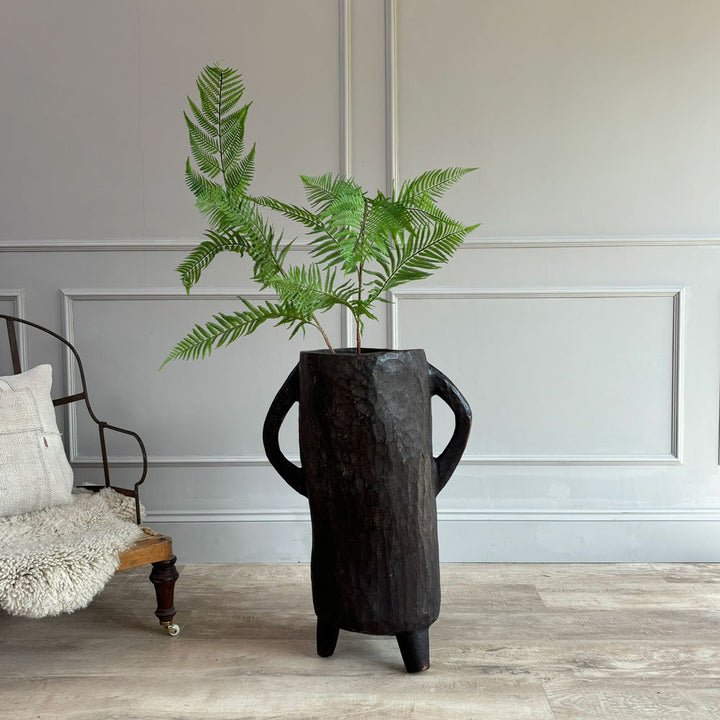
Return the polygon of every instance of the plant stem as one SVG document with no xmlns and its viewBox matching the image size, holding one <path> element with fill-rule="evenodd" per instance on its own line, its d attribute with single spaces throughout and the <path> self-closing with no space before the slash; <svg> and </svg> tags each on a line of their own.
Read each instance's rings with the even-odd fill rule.
<svg viewBox="0 0 720 720">
<path fill-rule="evenodd" d="M 359 356 L 361 352 L 360 308 L 362 287 L 362 281 L 364 261 L 360 260 L 358 267 L 358 313 L 355 317 L 356 323 L 356 351 Z M 370 206 L 367 199 L 363 194 L 364 209 L 361 223 L 356 242 L 353 249 L 353 253 L 356 252 L 362 241 L 365 231 L 366 223 L 368 218 Z"/>
<path fill-rule="evenodd" d="M 358 315 L 355 316 L 356 324 L 356 351 L 359 356 L 361 353 L 361 338 L 360 319 L 359 310 L 361 301 L 363 269 L 364 263 L 360 262 L 358 266 Z"/>
<path fill-rule="evenodd" d="M 355 244 L 353 248 L 353 253 L 355 253 L 360 245 L 364 236 L 365 228 L 369 212 L 370 207 L 367 198 L 363 196 L 364 204 L 363 218 L 362 219 L 361 224 Z"/>
<path fill-rule="evenodd" d="M 223 184 L 227 191 L 227 184 L 225 172 L 223 150 L 221 120 L 222 115 L 221 110 L 222 93 L 224 76 L 221 71 L 220 75 L 218 95 L 218 114 L 217 118 L 218 136 L 219 155 L 221 171 L 222 172 Z"/>
<path fill-rule="evenodd" d="M 331 353 L 331 354 L 335 354 L 334 349 L 327 335 L 319 322 L 313 313 L 312 319 L 316 327 L 320 332 L 325 342 Z"/>
</svg>

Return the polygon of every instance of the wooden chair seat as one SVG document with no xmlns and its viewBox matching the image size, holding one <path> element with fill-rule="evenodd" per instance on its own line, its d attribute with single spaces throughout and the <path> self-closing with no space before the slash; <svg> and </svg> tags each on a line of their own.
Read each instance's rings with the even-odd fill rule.
<svg viewBox="0 0 720 720">
<path fill-rule="evenodd" d="M 172 538 L 161 534 L 146 526 L 142 526 L 144 536 L 134 544 L 132 548 L 120 553 L 120 564 L 116 572 L 118 572 L 157 562 L 167 561 L 173 559 Z"/>
</svg>

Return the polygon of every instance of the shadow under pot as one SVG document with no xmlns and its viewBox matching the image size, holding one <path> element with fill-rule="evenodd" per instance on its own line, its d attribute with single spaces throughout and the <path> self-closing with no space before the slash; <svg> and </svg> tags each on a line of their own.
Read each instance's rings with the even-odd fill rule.
<svg viewBox="0 0 720 720">
<path fill-rule="evenodd" d="M 378 635 L 395 635 L 408 673 L 429 668 L 429 629 L 441 610 L 436 499 L 459 462 L 468 439 L 472 414 L 465 399 L 445 375 L 428 363 L 423 350 L 364 350 L 360 355 L 353 349 L 342 349 L 333 354 L 328 351 L 300 352 L 300 359 L 271 404 L 264 424 L 263 439 L 268 460 L 290 486 L 308 498 L 312 524 L 311 578 L 314 609 L 317 616 L 317 649 L 319 656 L 333 655 L 340 629 Z M 451 440 L 437 458 L 432 455 L 431 397 L 436 395 L 445 401 L 454 413 L 455 425 Z M 280 450 L 278 436 L 283 421 L 294 402 L 299 402 L 300 467 L 289 461 Z"/>
</svg>

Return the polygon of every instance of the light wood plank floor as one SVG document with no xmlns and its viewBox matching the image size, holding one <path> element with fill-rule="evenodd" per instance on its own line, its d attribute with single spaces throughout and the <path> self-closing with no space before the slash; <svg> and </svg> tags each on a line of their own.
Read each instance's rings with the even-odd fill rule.
<svg viewBox="0 0 720 720">
<path fill-rule="evenodd" d="M 405 674 L 394 638 L 341 633 L 335 656 L 324 660 L 314 654 L 314 622 L 307 565 L 185 565 L 175 595 L 181 636 L 167 637 L 154 622 L 154 591 L 143 568 L 117 575 L 89 608 L 70 616 L 32 621 L 0 614 L 0 718 L 11 720 L 56 718 L 77 720 L 300 719 L 386 718 L 390 720 L 579 719 L 639 720 L 643 718 L 703 720 L 720 718 L 720 565 L 509 565 L 465 564 L 442 566 L 443 606 L 440 619 L 431 629 L 431 670 L 417 675 Z"/>
</svg>

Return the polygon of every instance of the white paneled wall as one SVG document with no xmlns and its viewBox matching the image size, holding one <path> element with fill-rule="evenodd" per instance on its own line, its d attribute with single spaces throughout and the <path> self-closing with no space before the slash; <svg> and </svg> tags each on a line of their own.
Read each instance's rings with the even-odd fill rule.
<svg viewBox="0 0 720 720">
<path fill-rule="evenodd" d="M 189 297 L 173 269 L 203 233 L 203 223 L 183 182 L 188 149 L 182 110 L 203 65 L 221 60 L 243 72 L 252 106 L 246 132 L 258 145 L 255 192 L 301 203 L 300 173 L 349 172 L 372 190 L 432 168 L 459 165 L 479 168 L 448 194 L 445 207 L 468 222 L 483 222 L 450 265 L 425 282 L 399 288 L 366 335 L 367 346 L 418 347 L 464 391 L 474 411 L 474 428 L 464 460 L 439 498 L 441 553 L 444 560 L 627 561 L 720 560 L 720 471 L 718 455 L 720 376 L 720 96 L 719 4 L 713 0 L 295 0 L 4 0 L 0 6 L 0 308 L 67 332 L 84 356 L 95 409 L 106 420 L 136 429 L 146 440 L 152 465 L 144 496 L 152 524 L 174 536 L 181 561 L 308 560 L 310 536 L 306 501 L 286 486 L 264 459 L 260 434 L 266 408 L 302 350 L 321 346 L 317 336 L 287 340 L 284 331 L 269 327 L 202 362 L 159 365 L 187 329 L 216 311 L 234 309 L 238 293 L 255 293 L 246 262 L 233 255 L 216 262 Z M 93 432 L 81 415 L 64 418 L 68 452 L 81 478 L 98 472 Z M 351 329 L 340 312 L 329 315 L 326 326 L 335 344 L 346 344 Z M 129 445 L 112 446 L 120 480 L 136 473 Z M 450 414 L 438 401 L 434 442 L 440 448 L 450 434 Z M 296 412 L 282 430 L 287 455 L 297 457 Z M 299 261 L 306 255 L 300 243 L 291 256 Z M 30 362 L 42 359 L 28 342 Z"/>
</svg>

